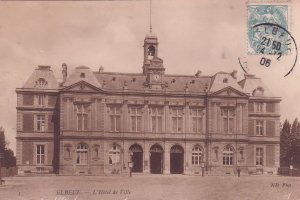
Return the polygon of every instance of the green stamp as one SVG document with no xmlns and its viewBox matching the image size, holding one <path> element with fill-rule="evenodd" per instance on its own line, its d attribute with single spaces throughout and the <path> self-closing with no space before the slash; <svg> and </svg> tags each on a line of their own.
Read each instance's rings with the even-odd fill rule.
<svg viewBox="0 0 300 200">
<path fill-rule="evenodd" d="M 276 54 L 280 51 L 280 54 L 287 54 L 288 48 L 279 41 L 286 41 L 289 36 L 286 34 L 278 35 L 276 27 L 270 30 L 265 29 L 265 30 L 258 29 L 257 27 L 261 24 L 269 23 L 270 24 L 278 25 L 278 27 L 288 30 L 288 5 L 248 5 L 247 9 L 248 13 L 248 54 L 254 54 L 252 55 L 261 54 Z M 273 37 L 267 37 L 267 35 L 271 35 L 267 32 L 269 31 L 274 32 Z M 277 35 L 276 38 L 274 35 Z"/>
</svg>

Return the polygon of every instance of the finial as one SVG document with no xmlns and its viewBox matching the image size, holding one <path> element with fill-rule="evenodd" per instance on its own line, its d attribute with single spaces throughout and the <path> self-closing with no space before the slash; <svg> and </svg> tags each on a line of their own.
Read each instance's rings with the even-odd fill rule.
<svg viewBox="0 0 300 200">
<path fill-rule="evenodd" d="M 152 31 L 152 0 L 150 0 L 150 34 Z"/>
</svg>

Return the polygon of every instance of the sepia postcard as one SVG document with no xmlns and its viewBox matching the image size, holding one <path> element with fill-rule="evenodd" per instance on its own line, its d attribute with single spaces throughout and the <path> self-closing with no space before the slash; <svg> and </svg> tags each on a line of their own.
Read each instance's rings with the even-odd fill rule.
<svg viewBox="0 0 300 200">
<path fill-rule="evenodd" d="M 298 55 L 300 40 L 300 1 L 294 0 L 128 0 L 94 1 L 0 1 L 0 85 L 2 89 L 0 102 L 0 200 L 222 200 L 300 200 L 300 85 L 300 69 Z"/>
</svg>

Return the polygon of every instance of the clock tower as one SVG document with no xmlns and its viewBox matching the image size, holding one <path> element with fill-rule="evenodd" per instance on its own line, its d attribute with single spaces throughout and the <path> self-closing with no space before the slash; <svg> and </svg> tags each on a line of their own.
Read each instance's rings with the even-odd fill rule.
<svg viewBox="0 0 300 200">
<path fill-rule="evenodd" d="M 143 70 L 143 74 L 147 76 L 147 79 L 146 84 L 152 89 L 162 89 L 163 79 L 163 77 L 165 69 L 163 65 L 163 61 L 162 59 L 158 57 L 158 41 L 157 36 L 150 31 L 151 32 L 146 35 L 144 42 L 144 57 Z"/>
</svg>

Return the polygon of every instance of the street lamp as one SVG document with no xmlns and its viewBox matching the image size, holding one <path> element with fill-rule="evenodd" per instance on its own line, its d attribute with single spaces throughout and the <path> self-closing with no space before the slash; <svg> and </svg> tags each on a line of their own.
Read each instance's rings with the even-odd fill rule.
<svg viewBox="0 0 300 200">
<path fill-rule="evenodd" d="M 133 155 L 133 153 L 131 150 L 129 153 L 130 157 L 130 161 L 128 163 L 129 168 L 130 172 L 130 177 L 132 177 L 132 173 L 133 163 L 132 159 Z"/>
</svg>

